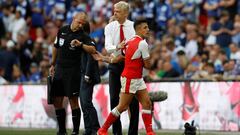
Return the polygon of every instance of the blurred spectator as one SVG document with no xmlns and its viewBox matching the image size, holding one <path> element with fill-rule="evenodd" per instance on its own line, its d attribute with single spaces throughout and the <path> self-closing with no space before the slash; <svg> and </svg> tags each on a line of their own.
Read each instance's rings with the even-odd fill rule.
<svg viewBox="0 0 240 135">
<path fill-rule="evenodd" d="M 177 47 L 180 46 L 185 46 L 186 40 L 186 35 L 183 31 L 182 27 L 180 26 L 175 26 L 174 33 L 175 41 L 174 42 Z"/>
<path fill-rule="evenodd" d="M 163 78 L 164 78 L 179 77 L 180 75 L 173 67 L 171 63 L 168 61 L 164 61 L 163 66 L 163 71 L 164 73 Z"/>
<path fill-rule="evenodd" d="M 31 0 L 31 12 L 32 12 L 31 16 L 32 26 L 35 28 L 39 27 L 43 27 L 44 23 L 43 10 L 44 4 L 42 0 Z"/>
<path fill-rule="evenodd" d="M 40 39 L 36 40 L 36 41 L 33 46 L 32 54 L 31 58 L 32 56 L 32 62 L 35 62 L 38 66 L 40 62 L 43 58 L 43 51 L 42 47 L 43 45 L 43 41 Z"/>
<path fill-rule="evenodd" d="M 26 83 L 28 80 L 26 76 L 25 76 L 17 65 L 15 65 L 14 67 L 13 65 L 13 69 L 12 80 L 13 78 L 12 82 L 18 84 Z"/>
<path fill-rule="evenodd" d="M 19 54 L 18 54 L 20 62 L 20 68 L 24 75 L 27 76 L 28 76 L 29 72 L 30 65 L 32 61 L 32 55 L 33 43 L 29 38 L 27 33 L 23 32 L 19 32 L 18 35 L 17 45 L 18 51 Z"/>
<path fill-rule="evenodd" d="M 228 60 L 230 61 L 226 61 L 223 63 L 224 69 L 223 77 L 226 81 L 226 79 L 233 79 L 237 76 L 234 74 L 235 61 L 233 60 Z"/>
<path fill-rule="evenodd" d="M 13 50 L 15 46 L 15 44 L 12 40 L 8 40 L 6 44 L 6 49 L 5 47 L 1 50 L 0 51 L 0 60 L 2 67 L 4 70 L 5 71 L 4 78 L 9 81 L 12 81 L 12 74 L 13 66 L 18 64 L 18 59 L 14 52 L 13 51 L 15 50 Z"/>
<path fill-rule="evenodd" d="M 145 16 L 144 2 L 140 0 L 135 0 L 133 3 L 132 7 L 130 8 L 132 8 L 131 13 L 131 20 L 133 21 L 143 18 L 145 18 L 144 14 Z"/>
<path fill-rule="evenodd" d="M 158 0 L 158 2 L 156 4 L 156 10 L 155 8 L 156 15 L 155 19 L 157 26 L 155 30 L 157 31 L 155 31 L 157 34 L 157 38 L 161 38 L 166 30 L 167 28 L 167 22 L 172 16 L 170 5 L 165 1 L 167 0 Z"/>
<path fill-rule="evenodd" d="M 218 58 L 216 60 L 214 64 L 215 72 L 218 73 L 223 74 L 224 70 L 223 64 L 225 60 L 226 62 L 228 59 L 226 54 L 224 50 L 220 50 L 218 54 Z"/>
<path fill-rule="evenodd" d="M 102 19 L 98 20 L 92 20 L 91 27 L 92 32 L 90 33 L 90 37 L 93 38 L 96 44 L 96 47 L 97 51 L 102 52 L 102 48 L 103 50 L 104 46 L 103 47 L 104 43 L 104 20 Z"/>
<path fill-rule="evenodd" d="M 166 35 L 170 37 L 174 37 L 175 32 L 176 20 L 177 19 L 172 19 L 174 18 L 170 19 L 167 21 L 167 28 L 165 36 Z"/>
<path fill-rule="evenodd" d="M 41 79 L 41 76 L 37 63 L 33 63 L 35 62 L 31 63 L 30 68 L 30 75 L 28 81 L 30 84 L 39 83 L 40 83 Z"/>
<path fill-rule="evenodd" d="M 226 51 L 228 58 L 230 55 L 229 45 L 231 42 L 231 31 L 233 27 L 232 21 L 231 21 L 229 17 L 229 13 L 226 11 L 222 11 L 222 13 L 221 13 L 219 21 L 216 22 L 212 24 L 212 34 L 216 36 L 216 43 L 221 46 L 220 47 Z"/>
<path fill-rule="evenodd" d="M 220 0 L 219 7 L 220 5 L 221 9 L 225 11 L 225 10 L 229 13 L 230 17 L 230 19 L 232 19 L 233 20 L 235 15 L 236 15 L 238 9 L 236 8 L 238 8 L 237 1 L 239 0 Z"/>
<path fill-rule="evenodd" d="M 166 46 L 169 51 L 170 51 L 171 57 L 172 60 L 177 61 L 177 53 L 182 50 L 183 51 L 184 51 L 184 47 L 180 46 L 182 45 L 177 46 L 175 45 L 173 39 L 171 38 L 166 42 Z"/>
<path fill-rule="evenodd" d="M 232 32 L 232 42 L 236 43 L 238 46 L 239 48 L 240 46 L 240 14 L 239 14 L 235 16 L 234 23 L 234 28 Z"/>
<path fill-rule="evenodd" d="M 57 14 L 55 17 L 54 22 L 57 28 L 60 28 L 64 25 L 65 21 L 64 23 L 65 18 L 63 14 Z"/>
<path fill-rule="evenodd" d="M 9 28 L 10 26 L 10 31 L 12 35 L 12 40 L 15 42 L 17 42 L 17 36 L 19 32 L 26 32 L 27 30 L 27 26 L 26 22 L 22 16 L 21 17 L 21 12 L 18 10 L 16 10 L 15 15 L 15 17 L 13 21 L 12 22 L 8 22 L 10 23 L 9 26 L 10 24 Z"/>
<path fill-rule="evenodd" d="M 69 10 L 67 11 L 66 20 L 67 24 L 70 24 L 72 21 L 72 17 L 77 13 L 81 11 L 86 11 L 86 2 L 85 4 L 83 0 L 72 0 L 71 2 L 71 6 Z"/>
<path fill-rule="evenodd" d="M 15 0 L 17 1 L 16 4 L 16 10 L 20 12 L 21 17 L 25 18 L 27 21 L 31 15 L 31 7 L 29 1 L 30 0 Z"/>
<path fill-rule="evenodd" d="M 102 17 L 103 19 L 104 17 L 104 20 L 108 19 L 114 14 L 112 12 L 113 4 L 111 0 L 105 0 L 105 2 L 102 6 L 100 12 L 100 13 Z"/>
<path fill-rule="evenodd" d="M 189 63 L 188 64 L 185 70 L 184 71 L 184 78 L 189 79 L 193 79 L 192 76 L 196 74 L 196 73 L 199 69 L 199 68 Z"/>
<path fill-rule="evenodd" d="M 11 10 L 10 9 L 11 6 L 9 5 L 4 5 L 2 9 L 3 13 L 3 17 L 2 18 L 6 32 L 9 33 L 11 32 L 11 27 L 10 26 L 11 22 L 13 22 L 15 17 Z M 2 27 L 1 30 L 2 32 Z"/>
<path fill-rule="evenodd" d="M 182 10 L 184 6 L 184 0 L 173 0 L 172 7 L 173 15 L 174 19 L 175 17 L 178 23 L 179 22 L 185 19 L 184 18 L 184 17 L 182 13 Z"/>
<path fill-rule="evenodd" d="M 198 14 L 199 10 L 198 8 L 199 0 L 185 0 L 184 3 L 184 5 L 181 11 L 185 19 L 187 19 L 189 21 L 193 22 L 197 22 Z"/>
<path fill-rule="evenodd" d="M 220 13 L 220 9 L 219 6 L 220 0 L 206 0 L 204 4 L 204 9 L 207 11 L 208 19 L 214 18 L 215 17 L 219 17 Z"/>
<path fill-rule="evenodd" d="M 239 80 L 240 78 L 240 60 L 235 60 L 235 66 L 234 64 L 233 74 L 234 74 L 236 78 L 234 79 Z"/>
<path fill-rule="evenodd" d="M 172 60 L 171 53 L 168 49 L 167 51 L 167 47 L 164 45 L 163 47 L 162 45 L 161 52 L 162 52 L 161 57 L 164 61 L 163 62 L 163 69 L 164 73 L 163 77 L 177 77 L 184 72 L 182 70 L 181 68 L 178 64 L 173 58 Z"/>
<path fill-rule="evenodd" d="M 154 18 L 156 15 L 155 8 L 156 10 L 156 3 L 152 0 L 146 0 L 143 6 L 144 6 L 144 16 L 148 22 L 148 27 L 149 25 L 150 30 L 155 30 L 155 22 Z"/>
<path fill-rule="evenodd" d="M 177 52 L 177 59 L 178 63 L 181 68 L 181 69 L 185 71 L 186 70 L 189 63 L 189 61 L 184 51 L 182 50 L 181 50 Z"/>
<path fill-rule="evenodd" d="M 153 80 L 157 80 L 163 78 L 163 77 L 165 73 L 165 71 L 163 69 L 163 65 L 164 61 L 162 59 L 158 59 L 155 63 L 154 67 L 156 68 L 153 70 L 152 71 L 149 75 L 150 79 Z"/>
<path fill-rule="evenodd" d="M 49 21 L 50 20 L 52 19 L 53 9 L 55 4 L 55 0 L 44 0 L 44 13 L 45 17 L 44 15 L 45 20 Z"/>
<path fill-rule="evenodd" d="M 185 47 L 186 56 L 187 56 L 190 61 L 198 52 L 197 35 L 198 37 L 197 31 L 194 30 L 192 31 L 187 32 L 187 41 Z"/>
<path fill-rule="evenodd" d="M 45 82 L 47 82 L 47 78 L 49 70 L 48 70 L 50 66 L 49 61 L 45 60 L 42 60 L 40 63 L 40 70 L 41 82 L 47 83 Z"/>
<path fill-rule="evenodd" d="M 64 20 L 65 19 L 64 15 L 66 11 L 66 9 L 65 0 L 55 0 L 55 2 L 52 12 L 53 20 L 60 19 L 60 20 Z"/>
<path fill-rule="evenodd" d="M 205 80 L 211 80 L 215 81 L 220 79 L 218 78 L 222 77 L 217 74 L 214 74 L 214 64 L 210 62 L 209 62 L 204 65 L 202 70 L 198 70 L 192 77 L 192 79 Z"/>
<path fill-rule="evenodd" d="M 57 29 L 58 31 L 56 24 L 53 23 L 55 22 L 49 21 L 47 22 L 46 23 L 44 27 L 44 31 L 46 36 L 49 37 L 50 37 L 55 40 L 55 38 L 57 34 Z"/>
<path fill-rule="evenodd" d="M 230 49 L 230 59 L 236 60 L 240 60 L 240 51 L 237 45 L 238 44 L 232 43 L 231 43 L 229 47 Z"/>
</svg>

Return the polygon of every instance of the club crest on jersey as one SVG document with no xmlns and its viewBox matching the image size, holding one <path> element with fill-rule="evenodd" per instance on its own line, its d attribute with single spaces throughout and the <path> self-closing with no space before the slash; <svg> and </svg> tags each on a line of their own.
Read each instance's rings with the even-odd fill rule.
<svg viewBox="0 0 240 135">
<path fill-rule="evenodd" d="M 64 41 L 66 41 L 62 38 L 60 38 L 59 41 L 59 46 L 63 46 L 64 45 Z"/>
</svg>

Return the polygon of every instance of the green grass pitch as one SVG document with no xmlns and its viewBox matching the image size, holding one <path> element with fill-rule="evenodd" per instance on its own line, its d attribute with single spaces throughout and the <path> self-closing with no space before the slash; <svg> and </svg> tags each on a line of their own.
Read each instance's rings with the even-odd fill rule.
<svg viewBox="0 0 240 135">
<path fill-rule="evenodd" d="M 54 129 L 24 129 L 12 128 L 14 129 L 8 128 L 0 128 L 0 135 L 56 135 L 56 130 Z M 225 132 L 207 131 L 204 131 L 200 132 L 200 135 L 239 135 L 240 133 L 240 132 Z M 158 135 L 182 135 L 183 133 L 183 131 L 181 130 L 160 130 L 155 133 Z M 139 135 L 145 135 L 145 134 L 144 130 L 140 130 L 139 133 Z M 68 129 L 68 135 L 72 134 L 71 133 L 70 129 L 69 131 Z M 124 131 L 124 135 L 127 135 L 126 131 Z M 109 131 L 109 135 L 111 135 L 110 130 Z M 82 130 L 80 134 L 80 135 L 82 134 Z M 199 134 L 198 132 L 197 135 Z"/>
</svg>

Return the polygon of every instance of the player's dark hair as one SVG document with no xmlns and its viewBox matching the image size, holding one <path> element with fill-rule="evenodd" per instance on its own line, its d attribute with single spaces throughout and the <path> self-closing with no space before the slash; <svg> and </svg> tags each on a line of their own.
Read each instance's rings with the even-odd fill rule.
<svg viewBox="0 0 240 135">
<path fill-rule="evenodd" d="M 143 23 L 147 23 L 147 20 L 145 19 L 139 19 L 135 21 L 134 24 L 134 28 L 136 31 L 136 27 L 142 24 Z"/>
</svg>

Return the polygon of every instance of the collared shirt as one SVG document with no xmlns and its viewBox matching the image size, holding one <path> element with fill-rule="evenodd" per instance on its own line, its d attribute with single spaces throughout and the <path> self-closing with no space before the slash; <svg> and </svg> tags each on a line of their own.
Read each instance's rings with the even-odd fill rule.
<svg viewBox="0 0 240 135">
<path fill-rule="evenodd" d="M 94 45 L 94 44 L 89 36 L 82 30 L 81 29 L 77 31 L 73 32 L 70 27 L 70 25 L 66 25 L 59 29 L 54 45 L 57 49 L 57 59 L 56 64 L 61 67 L 71 67 L 75 65 L 80 65 L 81 61 L 81 58 L 82 48 L 73 46 L 70 44 L 72 40 L 76 39 L 85 44 L 90 45 Z"/>
<path fill-rule="evenodd" d="M 120 54 L 121 53 L 120 50 L 116 51 L 117 46 L 120 42 L 120 25 L 118 21 L 114 21 L 106 25 L 104 32 L 105 36 L 105 47 L 108 53 Z M 135 35 L 134 24 L 132 21 L 128 20 L 126 20 L 123 24 L 124 38 L 125 36 L 126 42 L 131 39 Z"/>
</svg>

